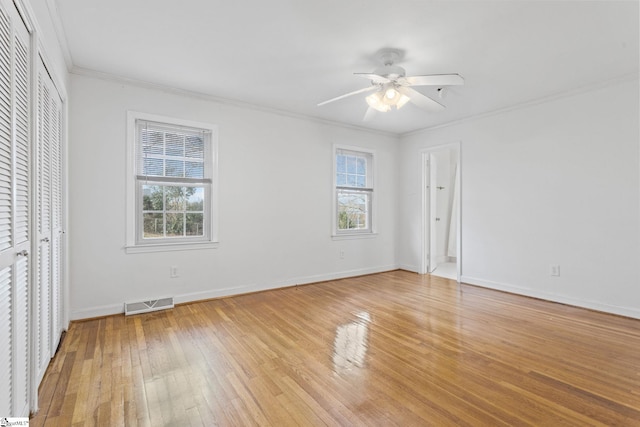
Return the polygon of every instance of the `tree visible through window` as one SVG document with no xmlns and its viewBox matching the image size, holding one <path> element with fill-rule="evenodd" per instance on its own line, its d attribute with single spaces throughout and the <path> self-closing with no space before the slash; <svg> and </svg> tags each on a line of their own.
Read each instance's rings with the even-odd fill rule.
<svg viewBox="0 0 640 427">
<path fill-rule="evenodd" d="M 371 209 L 373 193 L 372 165 L 373 157 L 371 153 L 340 149 L 336 149 L 335 166 L 337 228 L 336 233 L 363 232 L 372 232 L 372 220 Z"/>
<path fill-rule="evenodd" d="M 188 236 L 204 236 L 204 187 L 190 187 L 147 185 L 143 185 L 142 189 L 143 195 L 143 238 L 179 237 Z"/>
</svg>

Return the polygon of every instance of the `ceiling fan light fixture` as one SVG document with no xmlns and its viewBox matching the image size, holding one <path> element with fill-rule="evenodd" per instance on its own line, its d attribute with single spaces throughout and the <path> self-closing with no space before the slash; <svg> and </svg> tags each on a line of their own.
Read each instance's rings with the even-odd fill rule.
<svg viewBox="0 0 640 427">
<path fill-rule="evenodd" d="M 370 95 L 365 98 L 368 105 L 372 108 L 376 110 L 381 112 L 385 112 L 389 111 L 391 107 L 385 101 L 384 96 L 381 92 L 377 92 Z"/>
<path fill-rule="evenodd" d="M 328 100 L 317 104 L 319 106 L 361 93 L 372 92 L 365 98 L 369 108 L 364 120 L 369 120 L 374 111 L 387 112 L 393 107 L 400 109 L 410 101 L 416 106 L 429 112 L 436 112 L 441 111 L 446 107 L 431 97 L 416 90 L 411 87 L 430 86 L 436 88 L 438 98 L 443 99 L 446 95 L 446 91 L 449 86 L 464 85 L 464 78 L 458 74 L 435 74 L 406 76 L 404 68 L 394 64 L 405 54 L 401 49 L 385 48 L 379 51 L 376 56 L 383 65 L 375 69 L 374 73 L 353 73 L 357 76 L 366 78 L 370 80 L 371 86 L 363 88 Z"/>
<path fill-rule="evenodd" d="M 407 103 L 410 99 L 409 97 L 401 93 L 395 85 L 390 84 L 382 87 L 380 91 L 373 94 L 366 98 L 369 106 L 383 112 L 389 111 L 394 105 L 398 110 Z"/>
<path fill-rule="evenodd" d="M 394 100 L 396 98 L 398 94 L 397 90 L 394 89 L 396 88 L 390 87 L 385 92 L 385 97 L 390 101 Z"/>
</svg>

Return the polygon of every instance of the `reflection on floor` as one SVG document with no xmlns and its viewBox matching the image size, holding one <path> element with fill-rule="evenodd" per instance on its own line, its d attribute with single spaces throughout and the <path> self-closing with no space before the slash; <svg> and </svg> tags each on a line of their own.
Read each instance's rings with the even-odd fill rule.
<svg viewBox="0 0 640 427">
<path fill-rule="evenodd" d="M 447 262 L 438 264 L 436 269 L 430 274 L 437 276 L 446 278 L 454 280 L 457 280 L 457 268 L 455 262 Z"/>
<path fill-rule="evenodd" d="M 169 426 L 174 425 L 267 426 L 428 426 L 554 426 L 637 425 L 640 418 L 640 377 L 639 373 L 640 320 L 558 304 L 396 269 L 389 272 L 178 305 L 172 309 L 128 316 L 118 315 L 72 322 L 39 387 L 39 410 L 29 422 L 30 427 L 61 426 Z"/>
</svg>

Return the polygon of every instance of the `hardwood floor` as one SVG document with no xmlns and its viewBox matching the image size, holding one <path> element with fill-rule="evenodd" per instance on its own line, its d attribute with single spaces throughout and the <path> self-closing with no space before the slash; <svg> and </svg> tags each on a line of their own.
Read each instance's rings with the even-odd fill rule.
<svg viewBox="0 0 640 427">
<path fill-rule="evenodd" d="M 39 394 L 41 409 L 31 421 L 31 426 L 76 426 L 290 425 L 479 426 L 640 425 L 640 321 L 455 283 L 446 279 L 397 271 L 178 306 L 171 310 L 129 317 L 115 316 L 72 324 L 43 381 Z"/>
</svg>

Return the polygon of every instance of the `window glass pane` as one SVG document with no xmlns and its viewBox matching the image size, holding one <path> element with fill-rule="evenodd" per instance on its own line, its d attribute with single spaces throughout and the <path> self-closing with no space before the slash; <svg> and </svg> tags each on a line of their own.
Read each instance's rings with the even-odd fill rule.
<svg viewBox="0 0 640 427">
<path fill-rule="evenodd" d="M 200 236 L 204 235 L 204 230 L 203 225 L 204 217 L 202 213 L 186 213 L 186 236 Z"/>
<path fill-rule="evenodd" d="M 143 168 L 142 175 L 149 176 L 163 176 L 163 167 L 164 163 L 162 159 L 150 157 L 145 157 L 143 160 Z"/>
<path fill-rule="evenodd" d="M 366 177 L 362 175 L 357 175 L 356 181 L 357 179 L 356 185 L 359 187 L 365 187 L 366 185 Z"/>
<path fill-rule="evenodd" d="M 162 211 L 164 206 L 163 201 L 163 190 L 161 186 L 147 185 L 142 185 L 143 199 L 143 208 L 142 206 L 143 211 Z"/>
<path fill-rule="evenodd" d="M 184 135 L 180 134 L 172 133 L 165 133 L 165 154 L 168 156 L 184 157 Z"/>
<path fill-rule="evenodd" d="M 362 157 L 358 157 L 357 160 L 357 174 L 366 175 L 366 159 Z"/>
<path fill-rule="evenodd" d="M 166 213 L 166 237 L 180 237 L 184 236 L 184 213 Z"/>
<path fill-rule="evenodd" d="M 357 184 L 357 182 L 356 175 L 349 174 L 348 176 L 347 174 L 347 185 L 355 187 Z"/>
<path fill-rule="evenodd" d="M 367 219 L 368 217 L 368 203 L 369 193 L 356 193 L 338 192 L 338 230 L 353 230 L 368 229 Z"/>
<path fill-rule="evenodd" d="M 144 213 L 143 216 L 143 238 L 160 238 L 164 237 L 163 228 L 163 213 Z"/>
<path fill-rule="evenodd" d="M 204 162 L 197 162 L 185 161 L 185 177 L 192 178 L 204 178 Z"/>
<path fill-rule="evenodd" d="M 186 190 L 187 201 L 186 206 L 186 211 L 204 211 L 204 187 L 187 187 Z"/>
<path fill-rule="evenodd" d="M 347 172 L 351 174 L 355 174 L 357 170 L 357 166 L 356 157 L 350 156 L 348 156 L 347 159 Z"/>
<path fill-rule="evenodd" d="M 185 143 L 185 157 L 201 159 L 204 159 L 204 142 L 203 138 L 195 136 L 187 136 Z"/>
<path fill-rule="evenodd" d="M 347 172 L 346 171 L 346 156 L 342 155 L 337 155 L 336 162 L 336 169 L 338 174 Z"/>
<path fill-rule="evenodd" d="M 170 186 L 165 186 L 165 195 L 166 211 L 184 211 L 186 207 L 186 190 L 184 187 Z"/>
<path fill-rule="evenodd" d="M 163 176 L 170 177 L 180 177 L 180 178 L 184 177 L 184 161 L 167 159 L 165 165 L 165 175 Z"/>
<path fill-rule="evenodd" d="M 141 134 L 143 154 L 163 154 L 163 133 L 155 130 L 142 129 Z"/>
<path fill-rule="evenodd" d="M 338 174 L 337 175 L 337 184 L 338 186 L 342 186 L 346 185 L 347 181 L 346 174 L 340 173 Z"/>
</svg>

